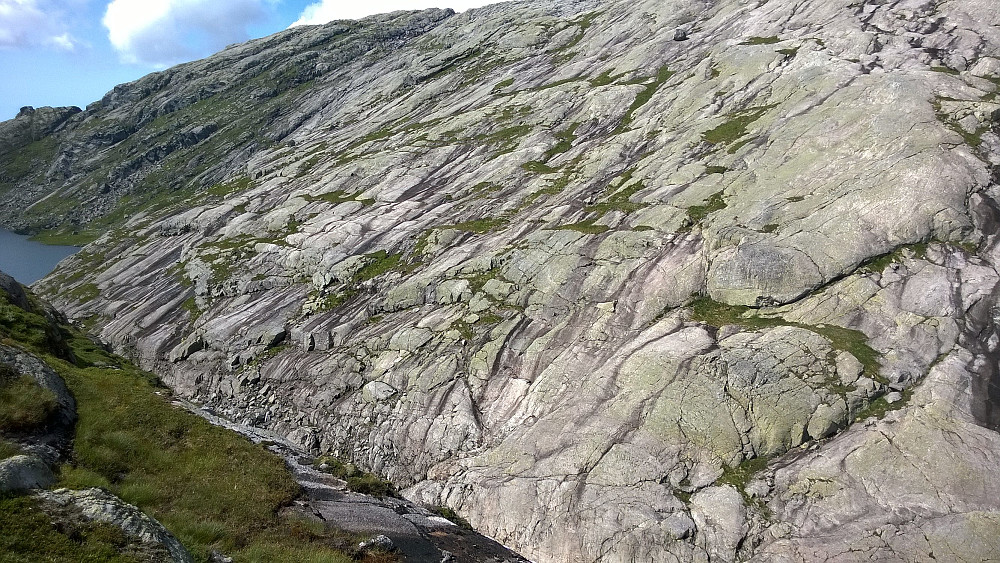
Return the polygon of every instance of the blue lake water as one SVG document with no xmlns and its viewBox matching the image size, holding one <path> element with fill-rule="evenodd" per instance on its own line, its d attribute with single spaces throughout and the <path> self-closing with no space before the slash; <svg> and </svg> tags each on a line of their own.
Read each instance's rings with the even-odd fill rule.
<svg viewBox="0 0 1000 563">
<path fill-rule="evenodd" d="M 79 251 L 80 247 L 47 245 L 29 240 L 27 236 L 20 235 L 0 229 L 0 270 L 10 275 L 22 284 L 28 285 L 40 279 L 52 271 L 62 259 Z"/>
</svg>

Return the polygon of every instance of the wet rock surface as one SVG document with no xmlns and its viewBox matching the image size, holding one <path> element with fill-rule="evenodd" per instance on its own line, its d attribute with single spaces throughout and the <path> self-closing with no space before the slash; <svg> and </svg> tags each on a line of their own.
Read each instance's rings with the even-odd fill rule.
<svg viewBox="0 0 1000 563">
<path fill-rule="evenodd" d="M 265 442 L 271 451 L 284 457 L 297 482 L 303 487 L 306 496 L 296 502 L 294 510 L 305 517 L 316 518 L 339 529 L 370 537 L 359 545 L 359 549 L 374 547 L 399 553 L 404 561 L 416 563 L 450 561 L 474 563 L 527 563 L 527 560 L 491 539 L 447 519 L 426 508 L 401 498 L 372 496 L 349 491 L 346 482 L 315 467 L 315 460 L 300 449 L 280 437 L 258 429 L 234 423 L 189 403 L 178 403 L 215 424 L 239 432 L 255 442 Z"/>
<path fill-rule="evenodd" d="M 998 223 L 1000 20 L 989 2 L 650 2 L 515 2 L 459 14 L 432 10 L 287 31 L 121 86 L 99 103 L 65 120 L 32 155 L 39 175 L 11 175 L 11 158 L 0 158 L 17 190 L 2 191 L 6 226 L 65 228 L 63 216 L 105 233 L 36 287 L 62 309 L 186 396 L 239 423 L 268 430 L 311 454 L 334 453 L 391 479 L 411 501 L 454 508 L 485 533 L 536 561 L 631 561 L 937 559 L 989 558 L 999 531 L 996 459 Z M 37 201 L 89 201 L 73 213 Z M 249 128 L 247 114 L 268 116 Z"/>
</svg>

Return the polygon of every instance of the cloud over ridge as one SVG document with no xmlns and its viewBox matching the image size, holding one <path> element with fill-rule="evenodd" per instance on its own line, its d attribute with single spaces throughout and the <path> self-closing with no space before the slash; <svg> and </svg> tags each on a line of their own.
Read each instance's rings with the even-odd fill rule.
<svg viewBox="0 0 1000 563">
<path fill-rule="evenodd" d="M 232 43 L 250 39 L 249 26 L 268 20 L 267 4 L 269 0 L 111 0 L 102 21 L 108 32 L 109 40 L 125 62 L 164 67 L 175 63 L 206 56 Z"/>
</svg>

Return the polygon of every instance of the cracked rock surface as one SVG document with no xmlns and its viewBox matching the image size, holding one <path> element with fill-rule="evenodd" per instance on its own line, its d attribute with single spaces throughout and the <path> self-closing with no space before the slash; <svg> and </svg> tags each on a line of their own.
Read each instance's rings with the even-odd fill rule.
<svg viewBox="0 0 1000 563">
<path fill-rule="evenodd" d="M 997 229 L 1000 224 L 1000 14 L 989 1 L 581 1 L 512 2 L 459 14 L 432 9 L 290 30 L 122 85 L 82 112 L 37 110 L 0 124 L 0 221 L 4 226 L 99 237 L 34 288 L 185 396 L 243 424 L 274 431 L 308 451 L 337 454 L 391 479 L 411 501 L 450 506 L 485 534 L 539 562 L 972 560 L 1000 558 L 1000 447 L 1000 380 Z"/>
</svg>

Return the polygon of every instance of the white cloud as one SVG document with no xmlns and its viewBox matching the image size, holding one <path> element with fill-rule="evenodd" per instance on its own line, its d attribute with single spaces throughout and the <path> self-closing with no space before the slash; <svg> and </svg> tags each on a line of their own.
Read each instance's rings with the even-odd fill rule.
<svg viewBox="0 0 1000 563">
<path fill-rule="evenodd" d="M 307 6 L 298 19 L 292 26 L 321 24 L 338 19 L 357 19 L 375 14 L 391 12 L 401 10 L 413 10 L 437 7 L 444 8 L 451 8 L 458 12 L 505 0 L 369 0 L 365 2 L 359 2 L 355 0 L 322 0 Z"/>
<path fill-rule="evenodd" d="M 208 55 L 229 44 L 250 39 L 248 27 L 266 20 L 269 14 L 264 5 L 270 0 L 112 0 L 107 7 L 103 22 L 108 31 L 109 40 L 125 62 L 147 64 L 160 67 Z"/>
<path fill-rule="evenodd" d="M 66 31 L 66 25 L 62 22 L 61 11 L 56 9 L 45 0 L 0 0 L 0 47 L 13 48 L 21 48 L 41 45 L 69 51 L 74 50 L 78 42 Z"/>
</svg>

